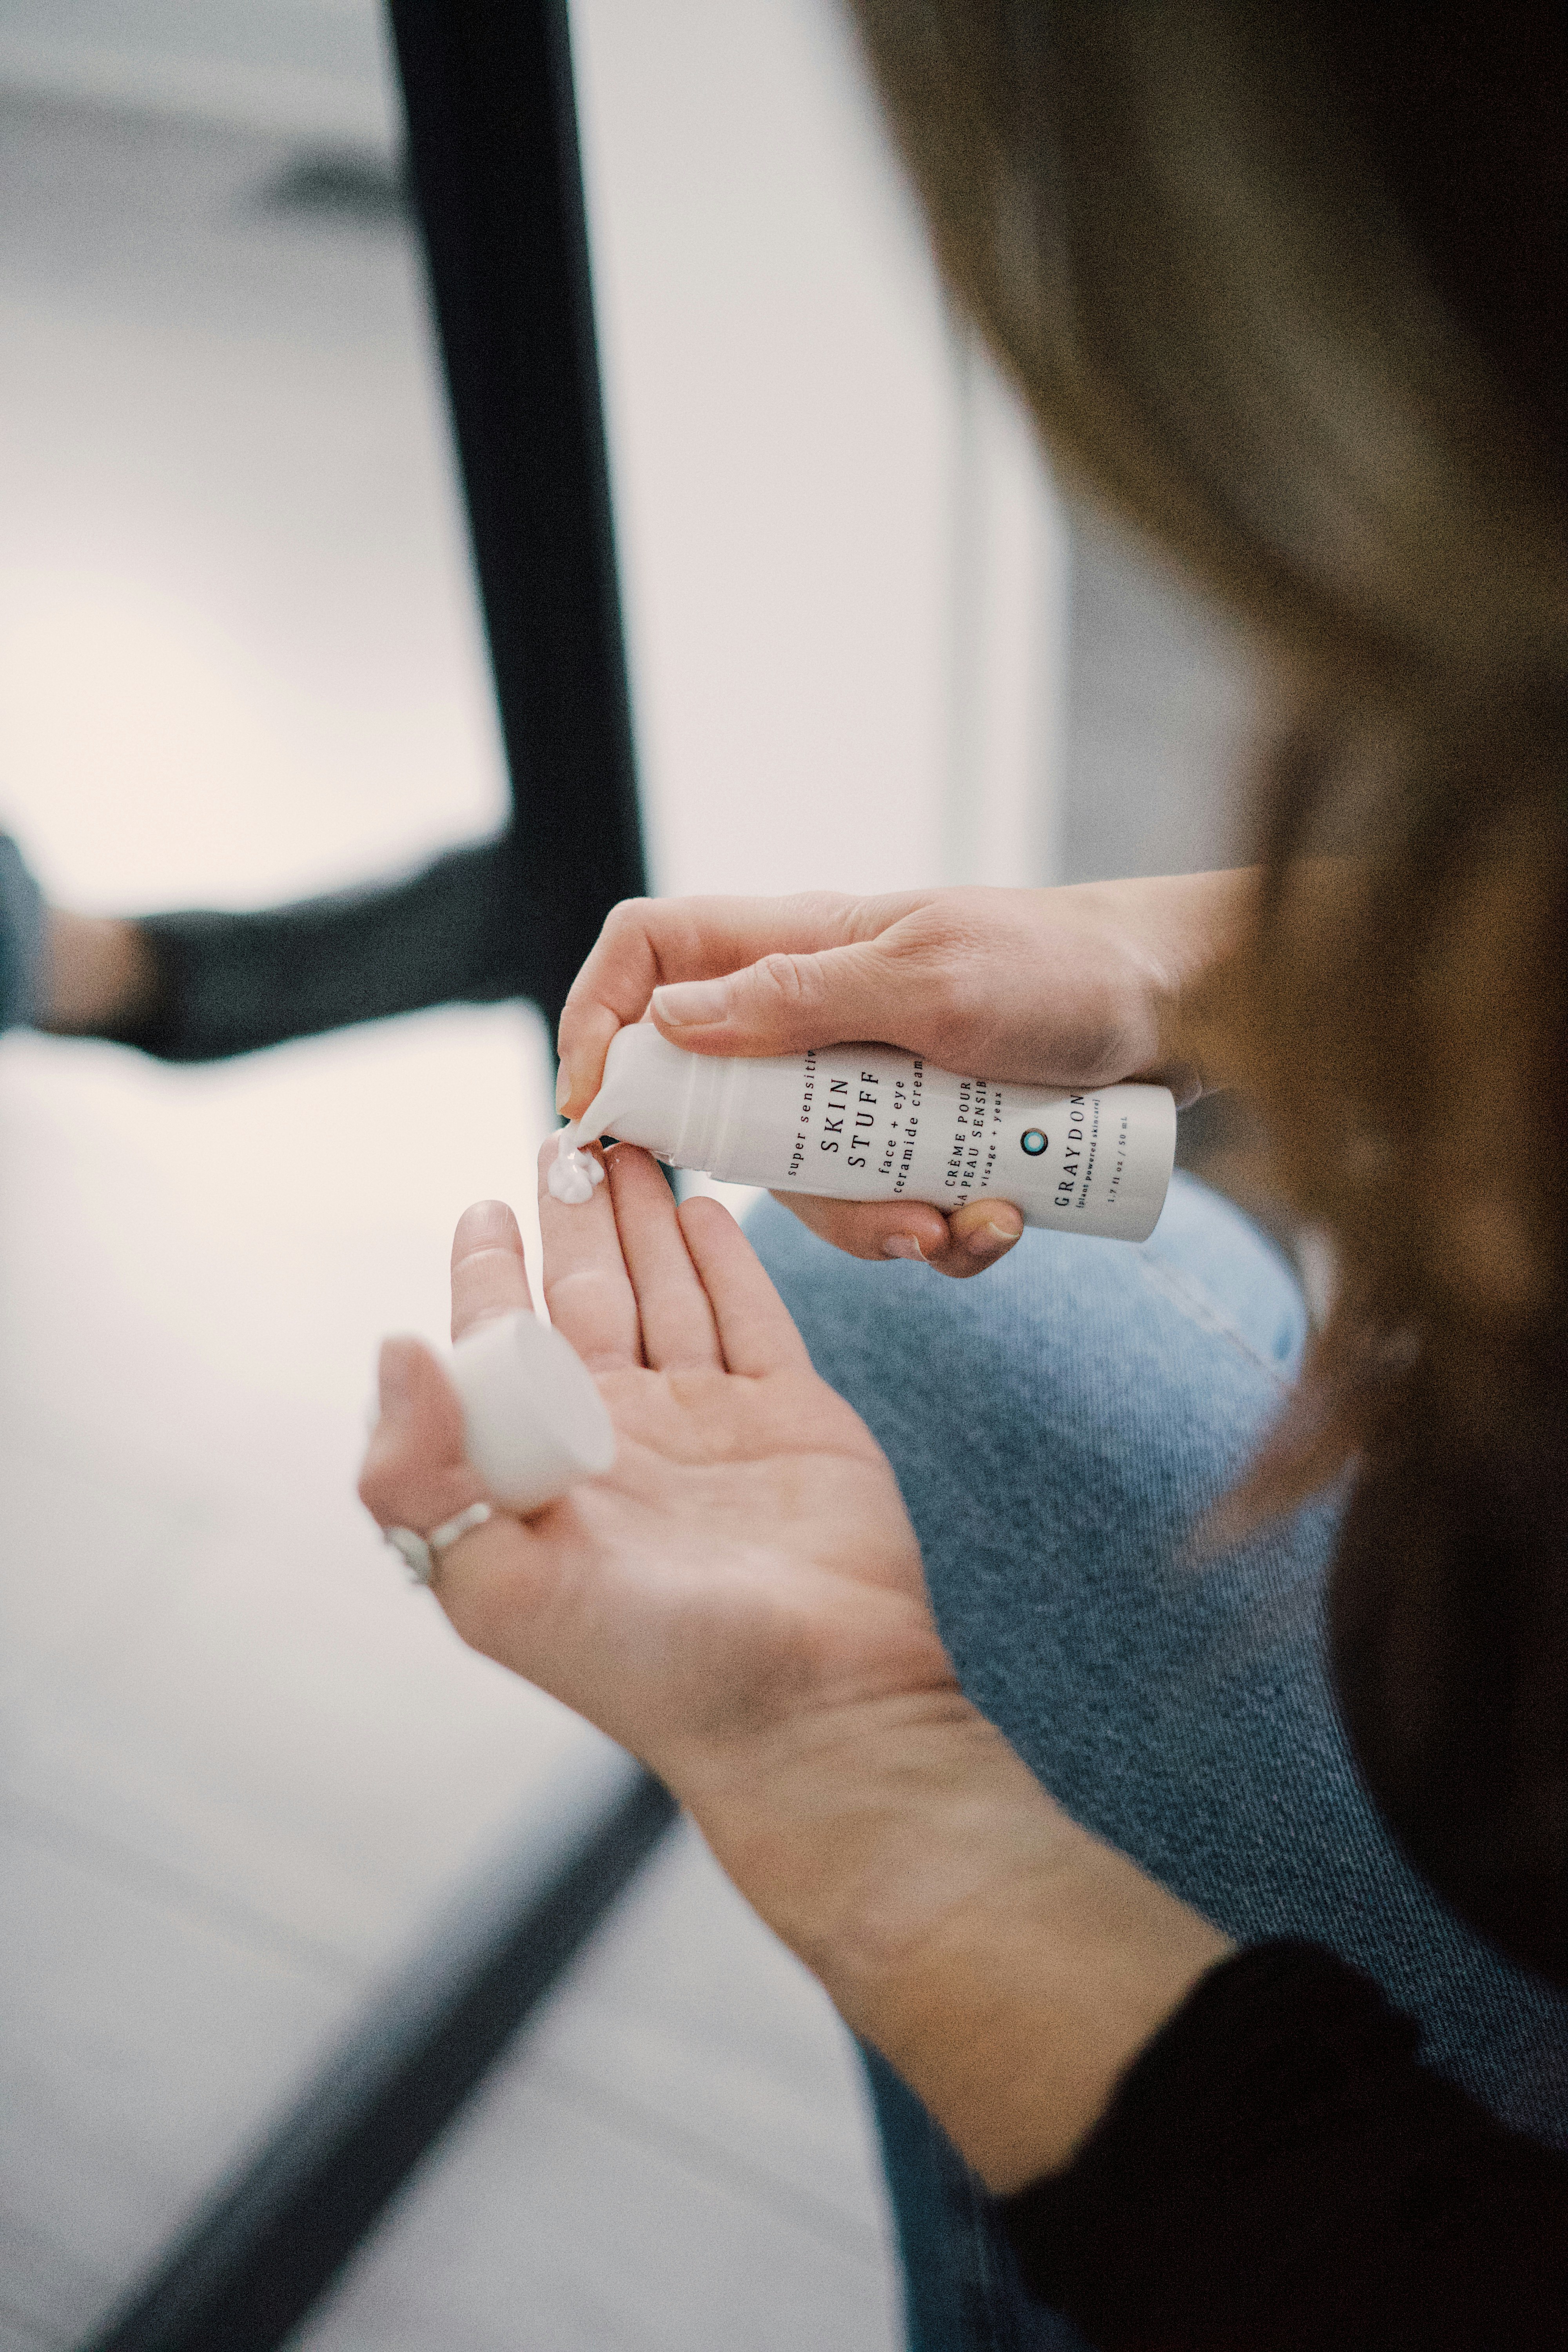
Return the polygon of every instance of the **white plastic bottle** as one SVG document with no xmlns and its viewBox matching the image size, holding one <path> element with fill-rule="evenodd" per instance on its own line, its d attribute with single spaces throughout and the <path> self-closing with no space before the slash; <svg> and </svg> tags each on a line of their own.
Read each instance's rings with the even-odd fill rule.
<svg viewBox="0 0 1568 2352">
<path fill-rule="evenodd" d="M 948 1073 L 907 1052 L 879 1045 L 847 1045 L 773 1058 L 726 1059 L 687 1054 L 646 1023 L 622 1028 L 610 1045 L 601 1090 L 576 1128 L 565 1129 L 551 1188 L 560 1199 L 589 1197 L 588 1178 L 569 1160 L 580 1139 L 607 1134 L 644 1147 L 668 1164 L 769 1189 L 875 1202 L 908 1199 L 951 1212 L 982 1196 L 1012 1202 L 1030 1224 L 1138 1242 L 1147 1237 L 1161 1214 L 1172 1171 L 1175 1136 L 1174 1099 L 1165 1088 L 1133 1083 L 1082 1090 L 1042 1089 Z"/>
</svg>

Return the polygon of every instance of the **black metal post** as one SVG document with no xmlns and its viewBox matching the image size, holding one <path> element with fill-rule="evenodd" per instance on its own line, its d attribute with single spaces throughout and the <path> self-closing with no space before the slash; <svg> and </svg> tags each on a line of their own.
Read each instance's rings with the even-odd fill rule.
<svg viewBox="0 0 1568 2352">
<path fill-rule="evenodd" d="M 388 0 L 406 106 L 411 173 L 423 228 L 514 802 L 508 893 L 516 913 L 521 991 L 536 997 L 552 1025 L 568 986 L 611 904 L 645 887 L 631 721 L 615 552 L 566 0 Z"/>
</svg>

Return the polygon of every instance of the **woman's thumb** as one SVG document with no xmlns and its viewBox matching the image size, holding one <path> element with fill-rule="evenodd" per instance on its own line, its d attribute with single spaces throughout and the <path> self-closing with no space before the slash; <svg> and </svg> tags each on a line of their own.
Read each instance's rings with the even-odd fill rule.
<svg viewBox="0 0 1568 2352">
<path fill-rule="evenodd" d="M 668 984 L 654 991 L 650 1006 L 655 1024 L 670 1041 L 692 1051 L 742 1055 L 778 1054 L 858 1038 L 890 1039 L 890 1024 L 909 1013 L 876 941 L 864 941 L 815 952 L 774 952 L 725 977 Z"/>
</svg>

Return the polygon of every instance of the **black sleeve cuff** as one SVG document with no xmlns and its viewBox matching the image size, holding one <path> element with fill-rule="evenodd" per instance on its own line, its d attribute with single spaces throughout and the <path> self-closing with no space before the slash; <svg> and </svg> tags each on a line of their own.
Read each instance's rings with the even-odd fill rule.
<svg viewBox="0 0 1568 2352">
<path fill-rule="evenodd" d="M 1466 2095 L 1415 2063 L 1418 2032 L 1363 1976 L 1314 1948 L 1281 1942 L 1247 1950 L 1213 1970 L 1128 2072 L 1105 2116 L 1068 2171 L 1005 2200 L 1001 2213 L 1031 2294 L 1069 2316 L 1103 2352 L 1435 2352 L 1494 2345 L 1520 2352 L 1563 2344 L 1568 2304 L 1568 2159 L 1507 2131 Z"/>
</svg>

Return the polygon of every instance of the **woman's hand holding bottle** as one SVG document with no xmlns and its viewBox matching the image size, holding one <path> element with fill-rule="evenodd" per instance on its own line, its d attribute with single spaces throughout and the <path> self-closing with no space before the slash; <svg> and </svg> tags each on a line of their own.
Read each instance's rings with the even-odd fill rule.
<svg viewBox="0 0 1568 2352">
<path fill-rule="evenodd" d="M 648 1015 L 669 1040 L 692 1052 L 723 1055 L 777 1055 L 870 1038 L 921 1054 L 942 1068 L 1049 1087 L 1097 1087 L 1133 1078 L 1158 1079 L 1186 1102 L 1212 1081 L 1175 1034 L 1183 998 L 1234 942 L 1251 902 L 1254 877 L 1241 872 L 1038 890 L 950 889 L 855 898 L 820 892 L 787 898 L 698 898 L 629 901 L 614 910 L 572 990 L 561 1020 L 561 1108 L 573 1117 L 588 1108 L 616 1029 Z M 1010 1248 L 1024 1228 L 1009 1202 L 977 1200 L 947 1217 L 929 1204 L 852 1202 L 780 1194 L 815 1231 L 858 1257 L 915 1256 L 960 1277 L 983 1271 Z"/>
</svg>

